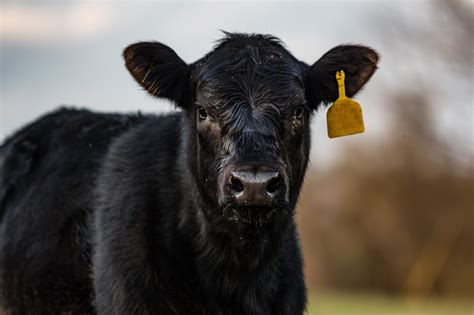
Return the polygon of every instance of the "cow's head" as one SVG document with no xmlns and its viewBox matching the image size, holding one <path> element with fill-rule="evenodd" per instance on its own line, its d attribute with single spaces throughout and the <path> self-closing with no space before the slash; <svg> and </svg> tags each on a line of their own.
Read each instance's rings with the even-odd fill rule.
<svg viewBox="0 0 474 315">
<path fill-rule="evenodd" d="M 346 95 L 351 96 L 361 89 L 375 71 L 378 58 L 377 53 L 370 48 L 352 45 L 338 46 L 329 51 L 313 65 L 308 65 L 292 56 L 277 38 L 265 35 L 227 34 L 210 53 L 188 66 L 171 48 L 156 42 L 144 42 L 129 46 L 124 53 L 127 68 L 138 82 L 152 95 L 172 100 L 186 112 L 187 121 L 184 136 L 187 164 L 199 196 L 202 214 L 217 227 L 222 226 L 224 231 L 234 224 L 240 229 L 259 230 L 269 226 L 273 229 L 291 220 L 308 161 L 310 145 L 310 116 L 320 104 L 334 101 L 338 95 L 335 74 L 338 69 L 346 72 Z"/>
</svg>

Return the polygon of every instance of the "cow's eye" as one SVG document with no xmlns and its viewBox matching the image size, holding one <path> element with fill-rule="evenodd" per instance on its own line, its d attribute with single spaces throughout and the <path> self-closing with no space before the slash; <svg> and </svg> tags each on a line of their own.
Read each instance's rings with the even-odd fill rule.
<svg viewBox="0 0 474 315">
<path fill-rule="evenodd" d="M 203 107 L 198 107 L 197 110 L 199 119 L 201 120 L 205 120 L 208 116 L 208 115 L 206 111 Z"/>
<path fill-rule="evenodd" d="M 301 119 L 303 115 L 304 111 L 304 107 L 303 106 L 299 106 L 296 110 L 295 112 L 295 116 L 297 119 Z"/>
</svg>

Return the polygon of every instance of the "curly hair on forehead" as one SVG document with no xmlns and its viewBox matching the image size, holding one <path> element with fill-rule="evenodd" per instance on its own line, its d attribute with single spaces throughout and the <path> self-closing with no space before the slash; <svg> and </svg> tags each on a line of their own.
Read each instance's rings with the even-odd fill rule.
<svg viewBox="0 0 474 315">
<path fill-rule="evenodd" d="M 270 34 L 240 33 L 234 33 L 223 31 L 221 32 L 226 36 L 216 41 L 216 46 L 213 48 L 216 49 L 225 47 L 232 48 L 237 48 L 239 49 L 246 45 L 271 46 L 276 46 L 284 49 L 284 43 L 278 38 Z"/>
</svg>

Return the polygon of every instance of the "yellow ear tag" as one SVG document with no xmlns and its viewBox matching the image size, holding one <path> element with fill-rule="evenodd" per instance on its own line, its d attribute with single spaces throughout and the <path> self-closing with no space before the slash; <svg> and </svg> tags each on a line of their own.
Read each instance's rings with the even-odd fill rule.
<svg viewBox="0 0 474 315">
<path fill-rule="evenodd" d="M 338 99 L 330 107 L 327 112 L 327 120 L 328 136 L 332 138 L 356 134 L 364 132 L 365 131 L 361 107 L 358 102 L 350 98 L 346 97 L 344 81 L 345 77 L 344 71 L 341 70 L 336 72 L 336 78 L 338 83 L 339 95 Z"/>
</svg>

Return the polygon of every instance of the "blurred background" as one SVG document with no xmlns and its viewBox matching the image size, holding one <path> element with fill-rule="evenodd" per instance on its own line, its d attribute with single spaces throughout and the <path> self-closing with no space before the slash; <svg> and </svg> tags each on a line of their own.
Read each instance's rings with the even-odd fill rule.
<svg viewBox="0 0 474 315">
<path fill-rule="evenodd" d="M 140 89 L 124 68 L 121 53 L 125 46 L 136 41 L 157 40 L 171 46 L 186 62 L 192 62 L 208 52 L 222 35 L 220 30 L 246 32 L 270 33 L 282 39 L 297 58 L 311 64 L 333 46 L 343 43 L 358 43 L 374 47 L 382 56 L 379 69 L 363 91 L 355 97 L 363 106 L 366 129 L 365 134 L 331 140 L 327 136 L 324 108 L 313 119 L 313 143 L 310 166 L 299 204 L 297 217 L 305 259 L 305 270 L 310 297 L 308 314 L 474 314 L 474 140 L 473 73 L 474 5 L 472 1 L 368 1 L 284 2 L 277 1 L 241 2 L 182 1 L 178 2 L 100 0 L 94 1 L 16 1 L 2 0 L 0 6 L 1 39 L 0 60 L 0 141 L 27 122 L 61 105 L 72 105 L 100 111 L 160 113 L 173 110 L 172 106 L 164 101 L 153 99 Z"/>
</svg>

